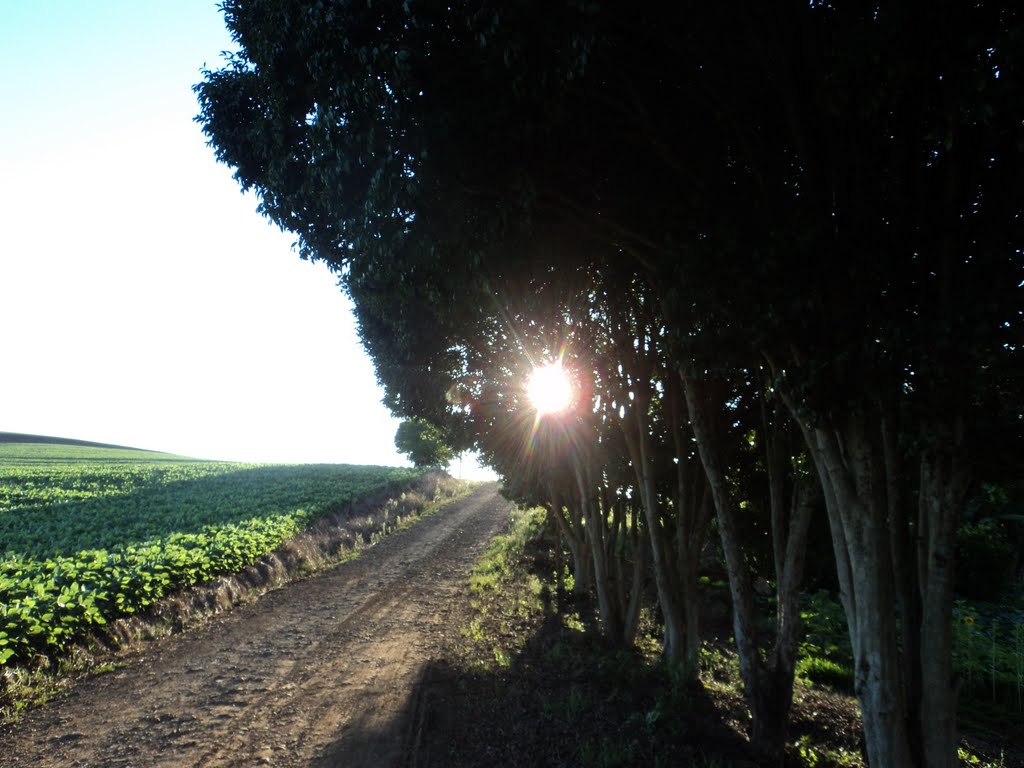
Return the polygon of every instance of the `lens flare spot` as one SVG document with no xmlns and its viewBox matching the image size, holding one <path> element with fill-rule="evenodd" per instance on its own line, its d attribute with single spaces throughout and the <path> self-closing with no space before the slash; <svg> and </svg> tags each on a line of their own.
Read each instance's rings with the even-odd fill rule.
<svg viewBox="0 0 1024 768">
<path fill-rule="evenodd" d="M 571 405 L 573 398 L 573 385 L 570 377 L 561 364 L 556 362 L 536 367 L 530 375 L 527 385 L 527 396 L 539 415 L 544 415 L 564 411 Z"/>
</svg>

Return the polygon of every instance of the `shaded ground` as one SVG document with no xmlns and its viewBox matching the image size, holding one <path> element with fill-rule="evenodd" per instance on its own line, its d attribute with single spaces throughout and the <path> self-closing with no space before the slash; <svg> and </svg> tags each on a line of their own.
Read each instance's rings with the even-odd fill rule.
<svg viewBox="0 0 1024 768">
<path fill-rule="evenodd" d="M 505 524 L 510 505 L 498 496 L 496 484 L 488 484 L 435 514 L 365 550 L 360 557 L 310 579 L 286 586 L 188 633 L 155 643 L 144 653 L 127 656 L 124 668 L 83 682 L 66 698 L 34 712 L 0 738 L 0 766 L 78 767 L 95 766 L 400 766 L 418 734 L 420 680 L 442 644 L 458 631 L 466 602 L 459 599 L 470 569 L 490 537 Z"/>
<path fill-rule="evenodd" d="M 701 659 L 702 688 L 683 685 L 678 674 L 658 662 L 658 625 L 648 615 L 637 651 L 608 651 L 584 630 L 595 606 L 557 589 L 550 576 L 559 570 L 548 541 L 535 534 L 496 587 L 475 591 L 468 632 L 448 636 L 443 654 L 425 670 L 415 753 L 410 759 L 415 768 L 517 766 L 567 768 L 575 766 L 669 768 L 768 768 L 750 749 L 746 734 L 748 716 L 741 691 L 735 654 L 729 641 L 728 613 L 709 610 L 703 620 L 708 641 Z M 857 703 L 850 694 L 800 685 L 795 695 L 786 768 L 864 768 Z M 969 756 L 963 765 L 1024 768 L 1024 735 L 1019 722 L 996 730 L 964 727 Z M 716 595 L 705 595 L 706 608 L 714 607 Z"/>
<path fill-rule="evenodd" d="M 526 768 L 613 767 L 617 766 L 745 768 L 759 766 L 743 733 L 742 696 L 724 687 L 692 688 L 679 683 L 671 671 L 653 661 L 656 641 L 647 650 L 609 651 L 585 627 L 595 613 L 590 601 L 544 584 L 556 567 L 547 543 L 535 537 L 495 588 L 475 591 L 470 631 L 448 637 L 442 655 L 425 669 L 415 754 L 409 763 L 417 768 L 516 766 Z M 648 617 L 646 632 L 656 628 Z M 714 673 L 708 660 L 708 678 Z"/>
</svg>

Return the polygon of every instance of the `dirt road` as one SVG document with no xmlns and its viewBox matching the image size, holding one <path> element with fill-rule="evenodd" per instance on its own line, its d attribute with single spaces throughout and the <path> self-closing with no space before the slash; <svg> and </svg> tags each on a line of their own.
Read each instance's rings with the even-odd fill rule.
<svg viewBox="0 0 1024 768">
<path fill-rule="evenodd" d="M 498 496 L 496 485 L 490 483 L 438 513 L 364 551 L 360 557 L 317 576 L 279 589 L 191 632 L 160 641 L 115 672 L 83 682 L 69 697 L 36 711 L 11 731 L 0 735 L 0 766 L 156 768 L 190 766 L 371 766 L 383 768 L 410 762 L 420 676 L 443 638 L 458 631 L 459 595 L 475 559 L 506 520 L 510 505 Z"/>
</svg>

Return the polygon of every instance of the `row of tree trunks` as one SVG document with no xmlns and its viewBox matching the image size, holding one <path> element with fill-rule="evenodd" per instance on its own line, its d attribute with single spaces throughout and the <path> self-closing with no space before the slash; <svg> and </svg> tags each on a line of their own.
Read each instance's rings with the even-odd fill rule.
<svg viewBox="0 0 1024 768">
<path fill-rule="evenodd" d="M 548 507 L 548 512 L 554 519 L 562 540 L 568 548 L 573 561 L 574 593 L 583 595 L 589 591 L 593 570 L 591 564 L 591 552 L 583 519 L 579 506 L 566 500 L 565 496 L 552 490 Z"/>
<path fill-rule="evenodd" d="M 811 518 L 817 499 L 812 486 L 802 477 L 794 463 L 794 455 L 798 452 L 792 440 L 792 422 L 782 404 L 776 401 L 770 414 L 765 401 L 766 382 L 760 391 L 762 407 L 762 434 L 768 478 L 771 527 L 776 587 L 775 641 L 766 660 L 768 670 L 767 699 L 777 710 L 777 716 L 769 715 L 766 721 L 769 727 L 754 743 L 765 744 L 771 756 L 781 759 L 788 730 L 788 715 L 792 700 L 798 648 L 802 626 L 799 605 L 799 596 L 803 581 Z"/>
<path fill-rule="evenodd" d="M 884 479 L 876 460 L 863 419 L 852 417 L 843 426 L 842 432 L 816 427 L 809 428 L 810 448 L 822 485 L 826 487 L 826 502 L 831 503 L 830 520 L 837 530 L 832 542 L 840 541 L 842 549 L 835 554 L 848 570 L 849 593 L 844 604 L 855 663 L 855 690 L 860 701 L 869 762 L 873 767 L 914 765 L 902 692 L 895 606 L 894 577 L 891 563 L 884 490 L 878 483 Z"/>
<path fill-rule="evenodd" d="M 787 399 L 790 409 L 799 422 L 825 494 L 839 574 L 842 601 L 847 617 L 855 665 L 855 689 L 860 703 L 869 763 L 873 768 L 916 766 L 923 768 L 953 768 L 956 764 L 956 693 L 951 666 L 951 623 L 954 532 L 967 487 L 965 464 L 957 449 L 959 439 L 934 426 L 920 430 L 925 447 L 919 457 L 918 512 L 916 521 L 909 520 L 898 474 L 902 466 L 896 453 L 894 424 L 879 411 L 861 410 L 847 415 L 843 421 L 827 425 L 798 419 L 803 412 Z M 916 553 L 910 543 L 917 540 Z"/>
<path fill-rule="evenodd" d="M 646 392 L 639 392 L 630 408 L 625 410 L 622 426 L 626 444 L 636 479 L 636 486 L 650 539 L 651 565 L 664 624 L 663 656 L 671 662 L 685 662 L 688 629 L 681 579 L 662 519 L 655 464 L 647 410 L 649 399 L 643 396 Z M 683 673 L 692 680 L 697 680 L 698 670 L 686 668 Z"/>
<path fill-rule="evenodd" d="M 664 389 L 662 405 L 671 419 L 675 472 L 674 498 L 665 497 L 663 456 L 657 455 L 651 413 L 652 390 L 634 382 L 620 425 L 636 481 L 630 502 L 607 484 L 607 469 L 584 453 L 573 461 L 573 484 L 552 506 L 556 524 L 572 553 L 578 589 L 594 588 L 604 635 L 613 646 L 629 645 L 635 636 L 643 584 L 648 568 L 654 579 L 665 626 L 664 657 L 681 663 L 693 680 L 697 680 L 700 643 L 696 571 L 711 508 L 716 513 L 733 603 L 733 628 L 752 717 L 751 740 L 764 753 L 778 758 L 784 750 L 800 626 L 798 604 L 812 504 L 808 486 L 796 476 L 790 457 L 799 451 L 787 438 L 787 419 L 799 411 L 763 405 L 761 430 L 768 480 L 777 599 L 772 644 L 763 655 L 764 637 L 758 637 L 752 575 L 746 563 L 739 531 L 739 501 L 727 480 L 732 436 L 722 422 L 730 389 L 689 365 L 681 367 L 682 398 L 674 386 Z M 958 456 L 933 450 L 920 454 L 917 520 L 906 514 L 893 426 L 877 413 L 863 412 L 830 427 L 797 420 L 813 464 L 829 518 L 842 602 L 848 621 L 870 765 L 950 768 L 955 762 L 955 688 L 950 667 L 953 532 L 967 482 Z M 695 441 L 701 472 L 695 475 L 692 448 Z"/>
<path fill-rule="evenodd" d="M 648 307 L 630 305 L 627 301 L 612 303 L 604 331 L 610 348 L 615 350 L 618 374 L 608 379 L 612 395 L 612 410 L 617 412 L 620 430 L 635 482 L 634 504 L 638 502 L 643 511 L 645 526 L 649 539 L 650 563 L 664 626 L 663 657 L 671 663 L 682 663 L 684 676 L 693 681 L 698 679 L 699 669 L 685 665 L 687 650 L 696 642 L 687 638 L 691 629 L 686 620 L 687 612 L 682 576 L 672 544 L 659 481 L 665 456 L 656 454 L 651 404 L 654 397 L 654 379 L 657 373 L 655 342 L 656 325 Z"/>
<path fill-rule="evenodd" d="M 736 437 L 722 419 L 728 416 L 729 386 L 682 365 L 679 380 L 662 388 L 658 405 L 670 424 L 675 472 L 674 492 L 666 492 L 664 445 L 657 445 L 651 407 L 656 392 L 650 377 L 632 380 L 620 411 L 620 427 L 636 483 L 627 503 L 622 479 L 610 486 L 608 468 L 586 450 L 572 461 L 572 481 L 552 507 L 556 523 L 573 556 L 578 588 L 595 590 L 604 635 L 613 646 L 629 645 L 635 637 L 644 578 L 653 575 L 665 627 L 664 655 L 698 679 L 700 642 L 697 568 L 711 509 L 715 511 L 732 594 L 734 635 L 752 717 L 751 740 L 764 753 L 778 758 L 784 750 L 800 629 L 798 601 L 812 507 L 812 487 L 820 488 L 829 519 L 841 598 L 848 622 L 870 765 L 950 768 L 955 762 L 955 688 L 950 667 L 953 532 L 967 482 L 959 456 L 928 449 L 920 454 L 916 520 L 907 515 L 903 462 L 896 451 L 896 425 L 878 412 L 858 412 L 831 426 L 800 419 L 792 400 L 762 405 L 761 439 L 765 453 L 777 598 L 771 646 L 762 654 L 765 638 L 758 635 L 752 575 L 747 566 L 739 529 L 739 500 L 726 478 Z M 791 458 L 801 451 L 787 431 L 796 422 L 819 481 L 813 485 L 798 477 Z"/>
<path fill-rule="evenodd" d="M 619 543 L 619 547 L 625 551 L 631 552 L 633 556 L 632 569 L 628 579 L 624 569 L 626 558 L 621 555 L 614 557 L 612 561 L 616 571 L 614 578 L 617 589 L 618 604 L 624 607 L 625 613 L 623 621 L 622 645 L 630 645 L 634 640 L 638 629 L 643 600 L 644 584 L 647 578 L 649 566 L 649 540 L 642 531 L 638 510 L 634 507 L 629 510 L 631 520 L 626 520 L 627 509 L 626 500 L 620 497 L 609 503 L 613 506 L 613 513 L 619 533 L 615 538 Z"/>
<path fill-rule="evenodd" d="M 864 408 L 831 422 L 812 420 L 780 389 L 775 400 L 765 399 L 773 383 L 708 373 L 691 358 L 671 369 L 662 368 L 656 322 L 628 315 L 609 334 L 619 365 L 608 412 L 618 415 L 618 432 L 597 437 L 594 424 L 578 424 L 559 487 L 552 489 L 554 519 L 572 555 L 578 590 L 589 589 L 596 595 L 602 633 L 612 646 L 629 645 L 634 639 L 645 577 L 653 576 L 664 624 L 664 656 L 698 680 L 700 647 L 698 565 L 711 512 L 716 515 L 733 605 L 733 631 L 752 719 L 751 740 L 762 753 L 779 760 L 785 747 L 800 628 L 798 600 L 811 515 L 821 493 L 829 519 L 841 601 L 847 616 L 870 765 L 951 768 L 955 759 L 955 692 L 950 667 L 951 548 L 956 516 L 966 485 L 959 456 L 947 450 L 922 450 L 915 464 L 919 476 L 910 483 L 896 437 L 907 432 L 892 413 Z M 754 413 L 759 399 L 761 418 L 756 441 L 763 450 L 777 601 L 770 636 L 761 629 L 743 535 L 740 501 L 746 499 L 730 479 L 747 427 L 739 428 L 734 400 L 747 404 L 747 417 Z M 816 472 L 803 477 L 793 459 L 805 450 Z M 917 491 L 917 515 L 911 517 L 905 503 Z M 947 435 L 938 435 L 935 447 L 956 443 Z M 610 456 L 623 453 L 629 461 L 612 466 Z M 625 451 L 609 449 L 608 439 L 620 440 Z"/>
<path fill-rule="evenodd" d="M 607 482 L 607 468 L 600 461 L 600 452 L 591 446 L 572 454 L 566 468 L 568 476 L 560 475 L 557 480 L 549 479 L 547 490 L 550 501 L 545 505 L 563 542 L 572 556 L 575 595 L 593 593 L 597 600 L 600 633 L 612 647 L 627 647 L 634 642 L 639 622 L 643 588 L 648 572 L 648 545 L 644 534 L 639 528 L 639 519 L 634 510 L 632 521 L 626 519 L 627 510 L 624 501 Z"/>
<path fill-rule="evenodd" d="M 773 637 L 767 655 L 760 654 L 764 639 L 758 636 L 752 573 L 747 563 L 739 530 L 739 503 L 727 480 L 730 451 L 735 451 L 734 438 L 723 424 L 729 392 L 725 382 L 705 375 L 692 359 L 679 367 L 693 432 L 714 503 L 733 603 L 733 626 L 741 673 L 751 713 L 751 740 L 756 749 L 780 764 L 784 754 L 793 689 L 800 627 L 798 601 L 802 581 L 812 504 L 793 482 L 792 506 L 785 505 L 785 484 L 793 470 L 784 460 L 783 433 L 787 426 L 781 418 L 763 418 L 762 437 L 766 447 L 766 467 L 768 471 L 777 598 Z"/>
</svg>

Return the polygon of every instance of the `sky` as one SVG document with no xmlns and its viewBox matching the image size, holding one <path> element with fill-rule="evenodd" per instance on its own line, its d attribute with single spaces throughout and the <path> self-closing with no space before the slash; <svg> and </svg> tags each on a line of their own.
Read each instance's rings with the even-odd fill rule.
<svg viewBox="0 0 1024 768">
<path fill-rule="evenodd" d="M 360 346 L 349 302 L 325 266 L 302 261 L 292 247 L 295 237 L 276 228 L 256 212 L 257 198 L 242 194 L 228 167 L 219 165 L 194 119 L 199 109 L 192 90 L 204 67 L 217 68 L 232 44 L 214 0 L 0 0 L 0 430 L 93 440 L 219 460 L 407 465 L 392 442 L 399 422 L 384 407 L 371 362 Z M 462 469 L 466 477 L 486 475 L 469 459 Z"/>
</svg>

